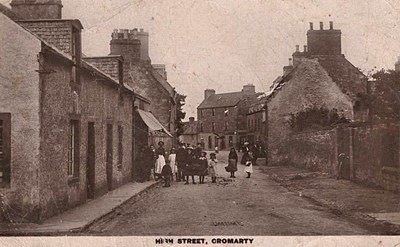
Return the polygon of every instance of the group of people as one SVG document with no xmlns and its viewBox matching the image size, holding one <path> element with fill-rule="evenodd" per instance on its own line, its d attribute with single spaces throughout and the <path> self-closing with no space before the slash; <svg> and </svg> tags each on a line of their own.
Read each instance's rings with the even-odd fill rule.
<svg viewBox="0 0 400 247">
<path fill-rule="evenodd" d="M 202 149 L 202 145 L 198 144 L 196 148 L 188 146 L 182 145 L 176 150 L 172 148 L 169 155 L 167 156 L 164 146 L 164 142 L 160 141 L 157 148 L 152 145 L 149 147 L 143 147 L 140 151 L 138 158 L 140 173 L 139 171 L 140 176 L 138 180 L 142 182 L 150 180 L 152 175 L 151 171 L 154 171 L 154 180 L 163 179 L 165 183 L 163 187 L 169 187 L 175 176 L 177 182 L 185 181 L 185 184 L 189 184 L 190 176 L 193 184 L 196 184 L 195 176 L 199 176 L 199 183 L 204 184 L 205 177 L 207 176 L 211 177 L 212 183 L 216 183 L 217 176 L 216 172 L 216 168 L 218 161 L 215 153 L 209 154 L 209 160 L 207 157 L 207 153 Z M 225 167 L 225 170 L 230 173 L 230 177 L 235 179 L 235 173 L 238 169 L 237 165 L 238 161 L 238 156 L 235 148 L 231 148 L 228 158 L 228 166 Z M 244 150 L 242 161 L 245 165 L 245 171 L 248 175 L 249 179 L 252 172 L 252 165 L 254 162 L 254 157 L 252 154 L 251 150 Z"/>
</svg>

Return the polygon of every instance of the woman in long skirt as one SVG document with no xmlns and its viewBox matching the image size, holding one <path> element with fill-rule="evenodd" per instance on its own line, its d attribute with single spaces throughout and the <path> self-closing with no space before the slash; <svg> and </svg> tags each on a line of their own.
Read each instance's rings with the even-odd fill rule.
<svg viewBox="0 0 400 247">
<path fill-rule="evenodd" d="M 166 164 L 165 159 L 165 155 L 164 142 L 160 141 L 158 144 L 159 146 L 156 151 L 156 157 L 157 157 L 155 169 L 155 177 L 160 178 L 161 178 L 161 174 L 163 166 Z"/>
<path fill-rule="evenodd" d="M 175 175 L 177 181 L 178 179 L 178 170 L 176 162 L 176 153 L 174 147 L 173 149 L 172 147 L 171 152 L 168 158 L 169 165 L 171 166 L 172 174 Z"/>
<path fill-rule="evenodd" d="M 228 158 L 228 166 L 226 167 L 226 171 L 229 172 L 230 172 L 231 176 L 229 177 L 234 178 L 235 178 L 235 173 L 237 170 L 238 155 L 237 154 L 235 148 L 231 148 Z"/>
<path fill-rule="evenodd" d="M 188 148 L 188 150 L 185 167 L 184 170 L 184 176 L 186 176 L 186 183 L 184 184 L 189 184 L 189 176 L 193 177 L 192 178 L 192 183 L 195 184 L 196 184 L 195 180 L 194 179 L 195 172 L 193 168 L 193 166 L 196 161 L 196 160 L 193 155 L 193 150 L 192 148 Z"/>
</svg>

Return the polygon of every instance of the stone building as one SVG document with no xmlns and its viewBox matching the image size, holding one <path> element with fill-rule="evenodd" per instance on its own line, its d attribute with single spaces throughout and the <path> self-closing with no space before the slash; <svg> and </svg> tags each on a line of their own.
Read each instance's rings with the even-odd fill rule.
<svg viewBox="0 0 400 247">
<path fill-rule="evenodd" d="M 214 89 L 205 89 L 205 97 L 202 103 L 198 106 L 197 110 L 199 130 L 199 139 L 206 149 L 214 149 L 216 146 L 220 149 L 226 149 L 230 147 L 238 147 L 245 142 L 247 133 L 247 120 L 246 118 L 248 110 L 254 99 L 258 97 L 261 93 L 256 93 L 254 84 L 244 85 L 242 91 L 236 92 L 216 94 Z"/>
<path fill-rule="evenodd" d="M 38 222 L 104 194 L 132 180 L 136 173 L 135 151 L 138 145 L 147 140 L 149 131 L 158 130 L 169 133 L 148 111 L 151 101 L 133 91 L 132 87 L 124 82 L 123 58 L 119 56 L 111 56 L 96 58 L 82 58 L 81 30 L 83 28 L 79 20 L 61 20 L 61 1 L 50 0 L 32 1 L 13 0 L 11 4 L 12 10 L 1 5 L 0 45 L 0 102 L 0 190 L 1 206 L 0 221 L 20 222 L 25 221 Z M 42 19 L 42 13 L 46 13 L 46 19 Z M 143 134 L 137 134 L 139 126 Z"/>
<path fill-rule="evenodd" d="M 266 95 L 262 95 L 257 98 L 253 104 L 249 107 L 247 115 L 247 140 L 251 143 L 263 145 L 266 143 L 267 120 L 266 105 Z"/>
<path fill-rule="evenodd" d="M 196 122 L 194 117 L 190 117 L 188 122 L 183 122 L 183 132 L 179 137 L 179 141 L 182 143 L 189 144 L 192 146 L 197 146 L 198 143 L 201 143 L 201 140 L 199 140 L 198 135 L 198 122 L 197 120 Z"/>
<path fill-rule="evenodd" d="M 368 114 L 362 109 L 355 109 L 359 100 L 359 96 L 367 93 L 367 77 L 345 58 L 341 51 L 341 30 L 333 29 L 333 24 L 331 21 L 329 29 L 324 29 L 321 21 L 319 30 L 314 30 L 313 23 L 310 23 L 310 29 L 307 33 L 307 44 L 301 52 L 298 45 L 288 66 L 284 66 L 283 76 L 277 78 L 272 85 L 272 90 L 269 92 L 267 105 L 268 113 L 268 127 L 267 134 L 268 142 L 269 162 L 280 162 L 277 154 L 281 145 L 285 145 L 285 140 L 293 131 L 289 125 L 289 121 L 291 114 L 295 114 L 309 108 L 313 107 L 329 109 L 336 109 L 340 115 L 345 117 L 353 121 L 364 121 Z"/>
<path fill-rule="evenodd" d="M 176 144 L 176 128 L 175 124 L 176 120 L 176 99 L 177 93 L 168 81 L 166 71 L 164 65 L 152 65 L 149 54 L 149 34 L 142 29 L 134 29 L 130 30 L 126 29 L 114 30 L 112 34 L 112 38 L 110 42 L 110 56 L 123 56 L 124 80 L 124 84 L 128 85 L 133 88 L 135 92 L 149 99 L 151 103 L 149 110 L 156 118 L 172 135 L 161 134 L 157 132 L 152 133 L 150 140 L 151 144 L 156 144 L 161 140 L 165 142 L 167 150 Z"/>
</svg>

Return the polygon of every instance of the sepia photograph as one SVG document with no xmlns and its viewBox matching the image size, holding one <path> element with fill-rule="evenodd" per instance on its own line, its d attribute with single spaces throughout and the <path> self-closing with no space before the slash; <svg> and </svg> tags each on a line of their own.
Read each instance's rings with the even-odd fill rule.
<svg viewBox="0 0 400 247">
<path fill-rule="evenodd" d="M 0 246 L 336 246 L 400 246 L 400 221 L 400 3 L 396 0 L 69 0 L 0 0 Z"/>
</svg>

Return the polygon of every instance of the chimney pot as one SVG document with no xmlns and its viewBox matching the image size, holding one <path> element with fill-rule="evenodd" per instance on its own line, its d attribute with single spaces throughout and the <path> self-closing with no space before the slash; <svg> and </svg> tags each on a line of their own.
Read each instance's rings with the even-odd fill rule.
<svg viewBox="0 0 400 247">
<path fill-rule="evenodd" d="M 323 22 L 320 22 L 320 30 L 323 30 Z"/>
<path fill-rule="evenodd" d="M 332 31 L 333 27 L 333 21 L 328 22 L 330 23 L 330 28 Z"/>
<path fill-rule="evenodd" d="M 313 22 L 308 23 L 310 24 L 310 30 L 313 30 Z"/>
<path fill-rule="evenodd" d="M 296 52 L 299 52 L 299 45 L 296 45 Z"/>
<path fill-rule="evenodd" d="M 293 66 L 293 63 L 292 58 L 289 58 L 289 66 Z"/>
<path fill-rule="evenodd" d="M 144 29 L 142 28 L 140 28 L 140 32 L 144 32 Z"/>
</svg>

